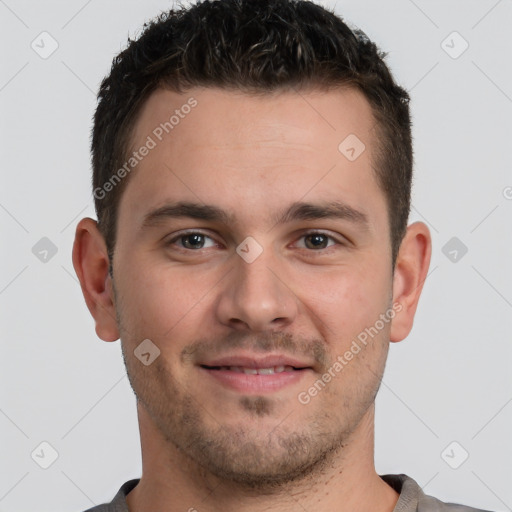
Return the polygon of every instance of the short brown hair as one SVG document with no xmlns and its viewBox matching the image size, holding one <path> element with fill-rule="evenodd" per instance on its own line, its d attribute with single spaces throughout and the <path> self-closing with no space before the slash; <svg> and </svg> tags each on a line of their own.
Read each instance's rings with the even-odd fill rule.
<svg viewBox="0 0 512 512">
<path fill-rule="evenodd" d="M 396 84 L 384 60 L 385 54 L 359 30 L 352 30 L 333 12 L 307 0 L 203 0 L 191 6 L 165 12 L 145 25 L 141 35 L 135 40 L 128 39 L 128 47 L 114 59 L 110 73 L 101 83 L 94 120 L 91 145 L 95 204 L 99 228 L 106 241 L 111 268 L 116 238 L 117 213 L 120 197 L 129 178 L 124 179 L 107 194 L 97 194 L 126 161 L 137 115 L 152 92 L 161 87 L 181 93 L 195 86 L 238 89 L 248 93 L 262 94 L 277 90 L 303 86 L 326 88 L 345 86 L 352 87 L 362 92 L 370 104 L 376 123 L 378 142 L 372 156 L 378 182 L 386 197 L 389 217 L 393 266 L 407 226 L 410 204 L 413 158 L 408 93 Z"/>
</svg>

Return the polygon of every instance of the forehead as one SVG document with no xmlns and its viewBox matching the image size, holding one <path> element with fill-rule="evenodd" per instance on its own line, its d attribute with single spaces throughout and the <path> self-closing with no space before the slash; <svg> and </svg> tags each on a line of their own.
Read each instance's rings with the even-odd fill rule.
<svg viewBox="0 0 512 512">
<path fill-rule="evenodd" d="M 370 105 L 361 93 L 353 89 L 287 91 L 256 96 L 237 91 L 211 88 L 195 88 L 181 94 L 161 88 L 151 95 L 139 114 L 132 137 L 132 150 L 136 151 L 144 146 L 152 147 L 136 164 L 120 203 L 119 219 L 128 208 L 133 221 L 141 220 L 146 212 L 171 200 L 186 200 L 218 205 L 229 211 L 248 217 L 265 208 L 269 218 L 287 202 L 291 203 L 304 199 L 342 200 L 363 211 L 371 202 L 370 209 L 383 207 L 385 200 L 377 185 L 372 167 L 371 151 L 374 144 L 374 120 Z"/>
<path fill-rule="evenodd" d="M 328 91 L 317 89 L 300 89 L 282 90 L 256 95 L 234 90 L 214 88 L 194 88 L 185 93 L 179 94 L 169 90 L 159 89 L 152 93 L 143 106 L 137 120 L 132 140 L 135 144 L 151 134 L 160 141 L 160 137 L 166 138 L 168 145 L 181 134 L 180 145 L 200 140 L 205 143 L 218 146 L 260 142 L 300 143 L 311 149 L 318 148 L 321 137 L 334 150 L 347 134 L 357 134 L 368 143 L 373 135 L 374 120 L 369 103 L 360 91 L 345 87 Z M 316 140 L 310 140 L 310 135 L 317 135 Z"/>
</svg>

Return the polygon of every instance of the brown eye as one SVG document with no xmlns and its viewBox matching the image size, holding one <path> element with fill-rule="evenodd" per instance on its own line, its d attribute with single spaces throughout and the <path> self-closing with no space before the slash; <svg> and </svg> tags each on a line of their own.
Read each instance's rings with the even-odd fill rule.
<svg viewBox="0 0 512 512">
<path fill-rule="evenodd" d="M 331 235 L 325 232 L 317 231 L 311 231 L 303 234 L 297 243 L 299 248 L 313 250 L 310 252 L 319 252 L 330 247 L 345 245 L 342 241 L 344 239 L 338 239 Z"/>
<path fill-rule="evenodd" d="M 205 242 L 204 239 L 204 235 L 197 233 L 189 234 L 181 236 L 180 239 L 182 246 L 188 249 L 199 249 L 203 248 Z"/>
<path fill-rule="evenodd" d="M 307 248 L 312 249 L 322 249 L 326 248 L 330 237 L 324 234 L 320 233 L 314 233 L 305 236 L 305 244 Z"/>
<path fill-rule="evenodd" d="M 177 245 L 178 249 L 187 249 L 193 251 L 201 250 L 201 249 L 214 247 L 216 244 L 214 240 L 209 236 L 200 232 L 193 231 L 186 233 L 182 233 L 179 235 L 174 237 L 165 244 L 168 246 L 173 246 Z"/>
</svg>

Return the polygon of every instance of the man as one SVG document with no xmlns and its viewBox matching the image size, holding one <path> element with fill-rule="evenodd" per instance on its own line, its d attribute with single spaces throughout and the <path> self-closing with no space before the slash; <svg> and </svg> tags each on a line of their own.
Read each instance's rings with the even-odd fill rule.
<svg viewBox="0 0 512 512">
<path fill-rule="evenodd" d="M 106 341 L 121 339 L 124 361 L 137 401 L 143 460 L 143 477 L 124 483 L 111 504 L 89 509 L 97 511 L 292 511 L 469 511 L 477 509 L 442 503 L 425 495 L 413 479 L 405 475 L 377 475 L 374 465 L 374 402 L 385 367 L 389 343 L 404 340 L 410 330 L 430 261 L 431 239 L 424 223 L 407 224 L 410 202 L 412 158 L 408 94 L 395 83 L 376 46 L 360 32 L 352 32 L 337 16 L 310 2 L 287 0 L 209 0 L 159 16 L 115 59 L 111 72 L 101 85 L 92 138 L 93 184 L 98 221 L 86 218 L 77 225 L 73 262 L 100 338 Z"/>
</svg>

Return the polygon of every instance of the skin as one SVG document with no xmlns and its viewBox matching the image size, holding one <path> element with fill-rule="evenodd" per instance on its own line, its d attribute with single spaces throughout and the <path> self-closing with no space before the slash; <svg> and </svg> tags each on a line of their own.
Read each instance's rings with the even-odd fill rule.
<svg viewBox="0 0 512 512">
<path fill-rule="evenodd" d="M 375 145 L 374 120 L 367 100 L 355 90 L 285 92 L 259 97 L 216 89 L 195 88 L 183 94 L 158 89 L 147 101 L 137 121 L 132 142 L 138 149 L 160 123 L 193 96 L 198 105 L 140 162 L 130 176 L 120 204 L 112 280 L 108 273 L 107 248 L 94 220 L 82 219 L 77 227 L 72 259 L 89 309 L 95 320 L 97 336 L 106 341 L 121 340 L 128 376 L 136 395 L 142 447 L 143 473 L 140 482 L 126 499 L 131 512 L 154 510 L 247 511 L 292 511 L 300 505 L 306 510 L 363 510 L 392 511 L 399 495 L 377 475 L 374 465 L 374 401 L 385 366 L 389 343 L 403 340 L 410 331 L 430 260 L 431 241 L 428 229 L 422 222 L 409 225 L 393 273 L 386 199 L 372 171 L 372 149 Z M 225 387 L 198 365 L 213 358 L 242 352 L 256 358 L 268 353 L 294 356 L 310 365 L 295 382 L 275 391 L 241 392 Z M 367 216 L 366 226 L 348 219 L 329 218 L 276 223 L 275 217 L 296 200 L 313 203 L 339 200 Z M 350 347 L 355 338 L 395 304 L 401 310 L 305 405 L 298 400 L 298 394 L 308 390 Z M 230 223 L 184 217 L 163 219 L 150 228 L 143 228 L 144 216 L 153 209 L 178 200 L 214 205 L 234 216 Z M 367 149 L 352 163 L 338 151 L 338 144 L 350 134 L 356 134 Z M 133 352 L 147 338 L 159 348 L 161 354 L 146 367 Z M 235 249 L 250 235 L 263 250 L 251 264 L 238 255 Z M 179 238 L 189 229 L 203 233 L 206 237 Z M 322 231 L 327 237 L 306 236 L 313 229 Z"/>
</svg>

